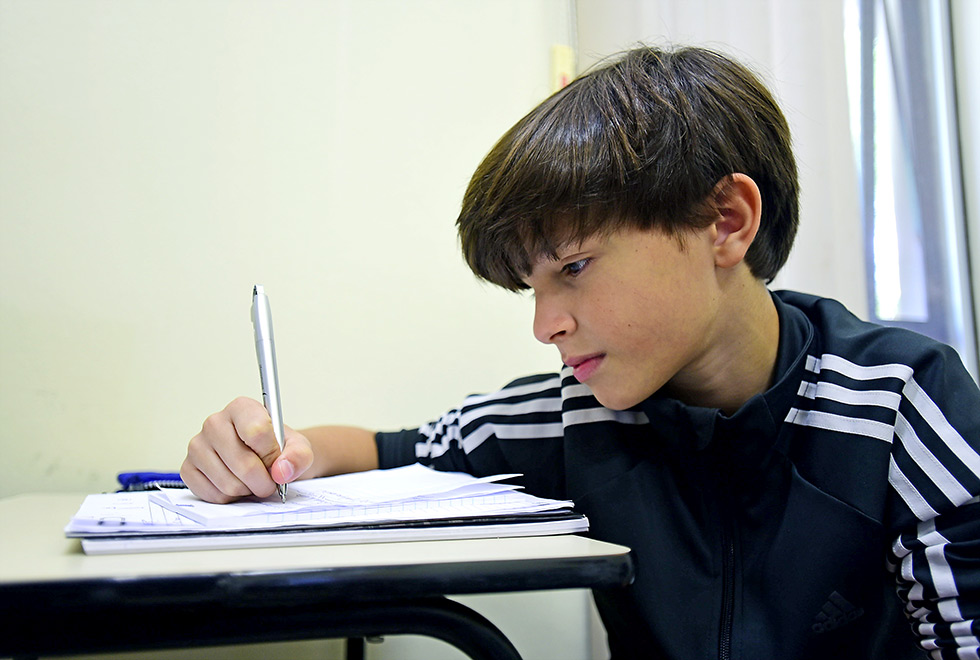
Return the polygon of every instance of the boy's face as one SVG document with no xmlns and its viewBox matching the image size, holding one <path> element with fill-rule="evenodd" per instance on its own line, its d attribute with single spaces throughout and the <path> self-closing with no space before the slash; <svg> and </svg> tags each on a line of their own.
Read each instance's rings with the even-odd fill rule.
<svg viewBox="0 0 980 660">
<path fill-rule="evenodd" d="M 626 229 L 607 236 L 598 236 L 560 248 L 557 261 L 544 255 L 535 261 L 526 282 L 533 289 L 535 302 L 534 335 L 542 342 L 556 345 L 566 365 L 573 367 L 576 379 L 587 384 L 600 403 L 611 409 L 625 409 L 638 404 L 683 372 L 687 377 L 709 369 L 725 356 L 720 354 L 722 292 L 716 272 L 712 226 L 684 236 L 682 240 L 655 230 Z"/>
</svg>

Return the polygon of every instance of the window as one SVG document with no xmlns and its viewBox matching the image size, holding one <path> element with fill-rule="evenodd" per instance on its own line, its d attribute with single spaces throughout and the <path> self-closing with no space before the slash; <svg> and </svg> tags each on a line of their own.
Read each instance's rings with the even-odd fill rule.
<svg viewBox="0 0 980 660">
<path fill-rule="evenodd" d="M 976 343 L 966 250 L 965 227 L 953 85 L 948 1 L 848 0 L 846 21 L 849 88 L 855 151 L 862 184 L 862 208 L 867 252 L 869 307 L 873 321 L 910 328 L 956 347 L 968 369 L 977 377 Z"/>
</svg>

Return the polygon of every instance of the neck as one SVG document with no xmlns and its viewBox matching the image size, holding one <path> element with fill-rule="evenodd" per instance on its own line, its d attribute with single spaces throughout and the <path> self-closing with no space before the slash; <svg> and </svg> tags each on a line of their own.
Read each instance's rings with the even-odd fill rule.
<svg viewBox="0 0 980 660">
<path fill-rule="evenodd" d="M 752 397 L 765 391 L 772 385 L 779 342 L 779 326 L 778 313 L 768 290 L 761 281 L 750 276 L 735 279 L 724 293 L 724 302 L 718 315 L 714 330 L 700 358 L 674 377 L 668 385 L 668 393 L 690 405 L 718 408 L 730 415 Z"/>
</svg>

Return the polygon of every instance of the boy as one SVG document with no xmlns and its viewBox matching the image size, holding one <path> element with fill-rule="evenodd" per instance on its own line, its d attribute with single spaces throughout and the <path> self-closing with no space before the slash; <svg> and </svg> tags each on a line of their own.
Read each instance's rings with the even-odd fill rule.
<svg viewBox="0 0 980 660">
<path fill-rule="evenodd" d="M 613 658 L 828 658 L 881 659 L 978 657 L 973 620 L 980 602 L 980 393 L 952 350 L 916 334 L 864 324 L 834 301 L 766 288 L 789 254 L 797 225 L 797 182 L 787 125 L 771 95 L 749 71 L 725 57 L 702 49 L 661 50 L 643 47 L 574 81 L 519 121 L 490 152 L 471 180 L 458 221 L 463 253 L 475 274 L 508 289 L 534 289 L 536 339 L 557 346 L 565 366 L 559 374 L 525 377 L 490 395 L 472 397 L 431 424 L 396 434 L 332 427 L 287 432 L 286 449 L 279 455 L 266 412 L 257 402 L 241 398 L 210 418 L 190 444 L 181 475 L 192 490 L 205 499 L 224 502 L 246 494 L 272 495 L 275 482 L 415 462 L 475 473 L 523 472 L 529 493 L 570 499 L 591 519 L 591 535 L 633 548 L 637 580 L 628 588 L 595 593 Z"/>
</svg>

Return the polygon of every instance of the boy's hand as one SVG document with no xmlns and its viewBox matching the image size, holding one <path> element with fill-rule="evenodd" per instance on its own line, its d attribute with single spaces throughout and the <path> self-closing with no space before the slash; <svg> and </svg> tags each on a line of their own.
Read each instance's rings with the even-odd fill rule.
<svg viewBox="0 0 980 660">
<path fill-rule="evenodd" d="M 251 494 L 266 498 L 276 493 L 276 483 L 289 483 L 307 471 L 313 463 L 314 455 L 309 441 L 305 436 L 286 426 L 284 448 L 281 454 L 268 413 L 262 404 L 250 398 L 237 398 L 221 411 L 210 416 L 205 420 L 201 432 L 191 439 L 180 473 L 184 482 L 195 495 L 209 502 L 226 503 Z"/>
</svg>

